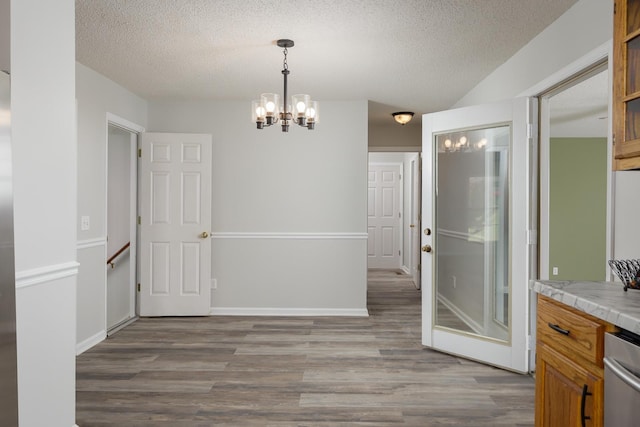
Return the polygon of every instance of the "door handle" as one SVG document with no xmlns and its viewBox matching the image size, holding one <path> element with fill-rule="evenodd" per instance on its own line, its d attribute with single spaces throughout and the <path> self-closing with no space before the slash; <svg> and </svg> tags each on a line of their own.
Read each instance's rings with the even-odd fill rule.
<svg viewBox="0 0 640 427">
<path fill-rule="evenodd" d="M 423 246 L 422 247 L 422 251 L 425 252 L 432 252 L 432 247 L 429 245 L 425 245 Z"/>
<path fill-rule="evenodd" d="M 592 392 L 588 392 L 588 385 L 584 384 L 581 397 L 581 407 L 580 411 L 581 419 L 581 425 L 582 427 L 586 427 L 586 422 L 587 420 L 591 420 L 591 417 L 585 415 L 586 401 L 587 396 L 592 396 Z"/>
<path fill-rule="evenodd" d="M 410 224 L 409 227 L 411 228 L 415 228 L 415 225 L 414 224 Z"/>
<path fill-rule="evenodd" d="M 200 238 L 205 239 L 209 237 L 209 233 L 205 231 L 203 232 L 199 235 Z"/>
</svg>

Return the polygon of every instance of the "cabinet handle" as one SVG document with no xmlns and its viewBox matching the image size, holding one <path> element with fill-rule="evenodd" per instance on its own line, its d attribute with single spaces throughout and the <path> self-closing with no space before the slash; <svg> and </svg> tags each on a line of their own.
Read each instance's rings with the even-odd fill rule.
<svg viewBox="0 0 640 427">
<path fill-rule="evenodd" d="M 581 423 L 582 427 L 586 427 L 586 420 L 591 420 L 591 416 L 585 416 L 586 397 L 592 395 L 592 393 L 588 392 L 588 388 L 587 384 L 584 384 L 582 392 L 581 405 L 581 412 L 580 410 L 581 418 Z"/>
<path fill-rule="evenodd" d="M 560 327 L 556 324 L 551 324 L 553 323 L 549 322 L 548 325 L 550 328 L 564 335 L 569 335 L 570 333 L 570 331 L 566 329 L 564 329 Z"/>
</svg>

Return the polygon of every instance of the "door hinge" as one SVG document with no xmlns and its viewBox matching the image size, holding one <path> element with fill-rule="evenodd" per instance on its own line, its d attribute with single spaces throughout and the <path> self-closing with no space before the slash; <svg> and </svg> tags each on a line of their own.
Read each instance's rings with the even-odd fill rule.
<svg viewBox="0 0 640 427">
<path fill-rule="evenodd" d="M 527 123 L 527 138 L 529 139 L 533 139 L 533 124 L 531 123 Z"/>
<path fill-rule="evenodd" d="M 401 216 L 401 212 L 398 213 L 398 218 L 403 218 Z"/>
<path fill-rule="evenodd" d="M 140 147 L 138 150 L 138 157 L 141 158 L 142 156 L 142 150 Z"/>
<path fill-rule="evenodd" d="M 421 269 L 421 264 L 418 264 L 417 268 L 417 272 L 418 270 L 420 273 Z"/>
<path fill-rule="evenodd" d="M 400 256 L 401 256 L 401 252 L 399 249 L 398 254 Z"/>
<path fill-rule="evenodd" d="M 141 225 L 141 216 L 138 216 L 137 219 L 137 224 L 140 225 Z"/>
<path fill-rule="evenodd" d="M 399 174 L 399 180 L 402 180 L 402 174 Z"/>
<path fill-rule="evenodd" d="M 139 282 L 137 285 L 137 291 L 140 292 L 141 290 L 141 286 Z"/>
</svg>

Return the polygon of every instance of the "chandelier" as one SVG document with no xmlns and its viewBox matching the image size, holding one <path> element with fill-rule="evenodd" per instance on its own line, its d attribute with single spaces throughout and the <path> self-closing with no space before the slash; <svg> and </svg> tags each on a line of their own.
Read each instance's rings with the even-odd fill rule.
<svg viewBox="0 0 640 427">
<path fill-rule="evenodd" d="M 288 132 L 290 123 L 292 122 L 302 127 L 313 130 L 319 118 L 317 101 L 312 101 L 309 95 L 304 94 L 292 95 L 289 105 L 287 102 L 288 91 L 287 82 L 287 77 L 290 73 L 288 68 L 287 59 L 288 48 L 294 47 L 294 41 L 287 39 L 279 39 L 276 44 L 283 49 L 284 58 L 283 63 L 284 92 L 282 100 L 283 104 L 279 102 L 279 95 L 274 93 L 264 93 L 260 95 L 260 99 L 252 101 L 252 119 L 256 124 L 258 129 L 263 129 L 276 123 L 281 122 L 282 132 Z"/>
</svg>

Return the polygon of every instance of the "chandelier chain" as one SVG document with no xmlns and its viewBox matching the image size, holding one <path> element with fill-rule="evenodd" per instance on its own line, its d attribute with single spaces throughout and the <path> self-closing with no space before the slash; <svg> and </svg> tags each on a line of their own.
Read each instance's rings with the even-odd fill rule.
<svg viewBox="0 0 640 427">
<path fill-rule="evenodd" d="M 284 54 L 283 67 L 284 70 L 288 70 L 287 55 L 288 51 L 286 47 L 285 47 L 283 51 Z"/>
</svg>

